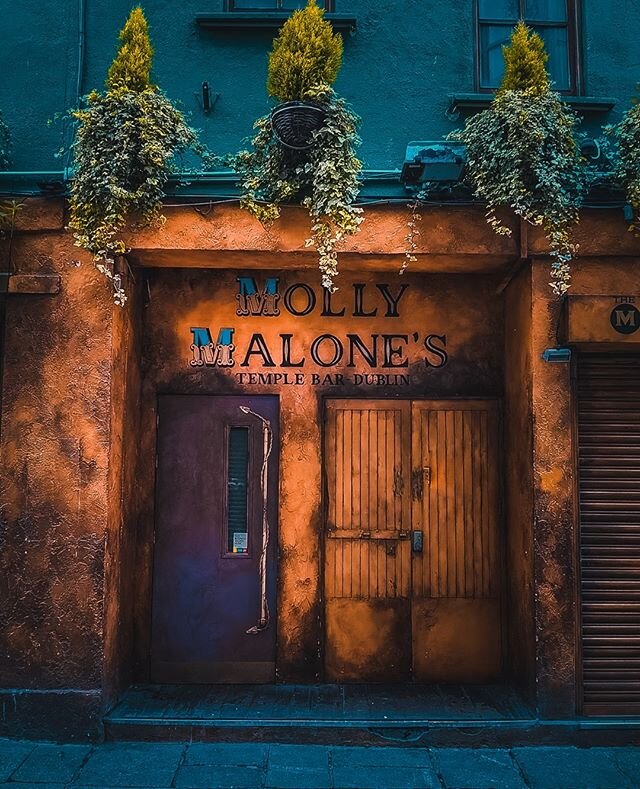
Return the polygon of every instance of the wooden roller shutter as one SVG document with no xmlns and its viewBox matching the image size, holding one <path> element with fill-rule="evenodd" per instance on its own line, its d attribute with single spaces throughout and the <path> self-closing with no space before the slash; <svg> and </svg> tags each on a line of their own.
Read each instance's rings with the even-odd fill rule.
<svg viewBox="0 0 640 789">
<path fill-rule="evenodd" d="M 582 651 L 583 713 L 596 715 L 640 714 L 640 355 L 593 354 L 580 357 L 578 367 L 578 417 Z"/>
</svg>

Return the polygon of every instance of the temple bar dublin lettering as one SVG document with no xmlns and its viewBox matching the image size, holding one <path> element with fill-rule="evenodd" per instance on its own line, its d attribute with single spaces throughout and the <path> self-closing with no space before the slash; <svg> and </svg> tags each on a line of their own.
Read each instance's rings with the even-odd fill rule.
<svg viewBox="0 0 640 789">
<path fill-rule="evenodd" d="M 441 331 L 408 330 L 399 328 L 409 284 L 357 283 L 335 293 L 299 281 L 282 288 L 278 277 L 268 277 L 259 285 L 254 277 L 242 276 L 237 278 L 238 287 L 235 295 L 237 324 L 233 326 L 191 326 L 189 365 L 193 368 L 230 368 L 240 384 L 281 385 L 339 385 L 347 383 L 358 385 L 400 385 L 409 383 L 408 367 L 417 362 L 423 367 L 437 369 L 448 363 L 447 334 Z M 321 318 L 322 331 L 312 332 L 301 323 L 302 331 L 295 332 L 296 321 Z M 243 320 L 258 317 L 266 320 L 259 325 L 260 331 L 244 331 Z M 270 322 L 286 318 L 286 330 L 272 332 Z"/>
</svg>

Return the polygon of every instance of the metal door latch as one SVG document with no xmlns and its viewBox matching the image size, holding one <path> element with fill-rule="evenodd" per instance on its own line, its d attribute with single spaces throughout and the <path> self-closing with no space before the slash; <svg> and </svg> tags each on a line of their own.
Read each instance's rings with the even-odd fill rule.
<svg viewBox="0 0 640 789">
<path fill-rule="evenodd" d="M 423 550 L 423 532 L 419 530 L 414 530 L 416 531 L 412 531 L 412 551 L 415 553 L 421 553 Z"/>
</svg>

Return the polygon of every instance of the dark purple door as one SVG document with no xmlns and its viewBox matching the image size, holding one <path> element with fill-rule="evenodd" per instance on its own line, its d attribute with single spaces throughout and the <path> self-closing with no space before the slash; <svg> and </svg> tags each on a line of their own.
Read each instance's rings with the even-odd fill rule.
<svg viewBox="0 0 640 789">
<path fill-rule="evenodd" d="M 242 397 L 187 395 L 162 395 L 159 404 L 151 654 L 151 678 L 153 682 L 178 683 L 270 682 L 275 681 L 278 457 L 278 399 L 274 397 Z"/>
</svg>

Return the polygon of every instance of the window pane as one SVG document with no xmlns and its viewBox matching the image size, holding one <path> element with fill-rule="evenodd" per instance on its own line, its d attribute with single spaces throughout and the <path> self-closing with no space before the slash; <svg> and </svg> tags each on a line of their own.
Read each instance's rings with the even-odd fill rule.
<svg viewBox="0 0 640 789">
<path fill-rule="evenodd" d="M 555 89 L 560 91 L 569 90 L 571 86 L 570 81 L 568 44 L 568 32 L 566 27 L 542 27 L 538 28 L 534 28 L 543 40 L 549 57 L 547 65 L 548 70 Z"/>
<path fill-rule="evenodd" d="M 227 537 L 227 552 L 232 553 L 246 554 L 248 550 L 247 486 L 248 466 L 248 452 L 249 430 L 243 427 L 232 427 L 229 431 L 228 462 L 228 474 L 227 478 L 228 496 Z"/>
<path fill-rule="evenodd" d="M 501 19 L 516 21 L 520 16 L 518 0 L 479 0 L 479 15 L 480 19 L 502 20 Z"/>
<path fill-rule="evenodd" d="M 278 4 L 277 0 L 233 0 L 233 8 L 243 10 L 270 9 L 274 10 L 278 8 Z"/>
<path fill-rule="evenodd" d="M 502 25 L 497 26 L 480 25 L 480 84 L 482 88 L 495 88 L 499 86 L 504 70 L 504 61 L 501 47 L 508 44 L 512 30 L 511 26 Z"/>
<path fill-rule="evenodd" d="M 538 21 L 565 22 L 567 19 L 567 4 L 566 0 L 526 0 L 526 11 L 525 18 L 529 21 Z"/>
</svg>

